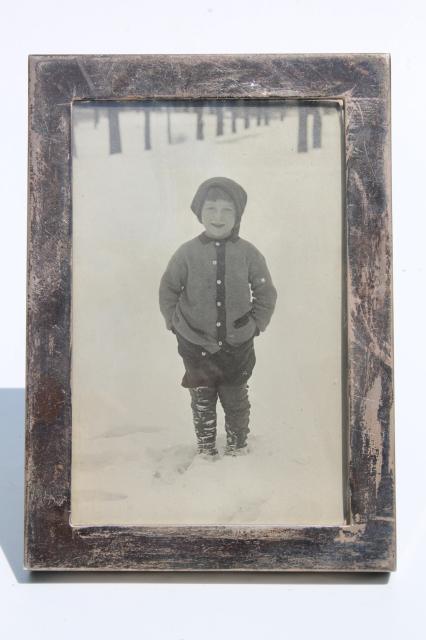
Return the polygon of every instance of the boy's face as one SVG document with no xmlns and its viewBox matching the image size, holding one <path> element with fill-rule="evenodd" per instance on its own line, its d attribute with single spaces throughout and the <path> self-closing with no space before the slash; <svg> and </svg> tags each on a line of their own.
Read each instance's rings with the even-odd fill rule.
<svg viewBox="0 0 426 640">
<path fill-rule="evenodd" d="M 235 205 L 227 200 L 219 199 L 214 201 L 210 200 L 205 201 L 201 210 L 201 221 L 205 228 L 207 236 L 217 239 L 223 239 L 230 235 L 234 227 L 236 220 L 236 214 Z"/>
</svg>

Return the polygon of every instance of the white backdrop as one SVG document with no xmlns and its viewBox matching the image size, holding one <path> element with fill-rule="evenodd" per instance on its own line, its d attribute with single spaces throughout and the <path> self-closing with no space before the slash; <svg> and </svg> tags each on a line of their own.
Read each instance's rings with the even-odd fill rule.
<svg viewBox="0 0 426 640">
<path fill-rule="evenodd" d="M 425 423 L 423 407 L 425 338 L 424 268 L 425 208 L 423 201 L 425 69 L 424 37 L 426 12 L 422 0 L 357 1 L 351 4 L 330 0 L 280 0 L 263 2 L 202 0 L 148 3 L 141 0 L 123 0 L 119 3 L 74 0 L 71 4 L 50 0 L 16 2 L 3 9 L 0 21 L 2 54 L 0 58 L 3 86 L 1 106 L 1 195 L 0 270 L 2 301 L 0 344 L 0 388 L 22 388 L 24 384 L 26 185 L 26 73 L 28 53 L 193 53 L 284 52 L 391 52 L 393 75 L 393 184 L 397 456 L 398 572 L 387 581 L 380 577 L 304 576 L 262 576 L 246 579 L 242 576 L 78 576 L 42 576 L 32 580 L 21 570 L 22 440 L 22 392 L 0 392 L 2 441 L 0 465 L 0 575 L 1 601 L 0 633 L 7 638 L 87 637 L 102 634 L 103 638 L 127 637 L 185 639 L 281 637 L 296 633 L 298 637 L 356 638 L 362 637 L 424 638 L 422 580 L 425 563 L 426 514 L 425 483 L 420 471 L 424 467 Z"/>
</svg>

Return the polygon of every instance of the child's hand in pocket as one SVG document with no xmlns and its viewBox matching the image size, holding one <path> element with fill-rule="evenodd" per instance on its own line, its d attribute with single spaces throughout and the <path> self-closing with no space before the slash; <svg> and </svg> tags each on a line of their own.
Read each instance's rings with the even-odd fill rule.
<svg viewBox="0 0 426 640">
<path fill-rule="evenodd" d="M 240 328 L 246 325 L 250 320 L 250 318 L 252 319 L 256 326 L 254 337 L 258 336 L 260 334 L 260 330 L 255 321 L 252 309 L 245 314 L 239 318 L 238 318 L 234 321 L 233 326 L 236 328 Z"/>
<path fill-rule="evenodd" d="M 236 328 L 240 328 L 244 326 L 249 322 L 251 314 L 251 311 L 249 311 L 242 316 L 238 318 L 234 321 L 233 326 Z"/>
</svg>

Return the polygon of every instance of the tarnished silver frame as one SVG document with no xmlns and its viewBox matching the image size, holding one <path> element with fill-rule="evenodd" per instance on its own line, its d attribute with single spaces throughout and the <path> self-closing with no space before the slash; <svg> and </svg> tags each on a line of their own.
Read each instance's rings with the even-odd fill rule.
<svg viewBox="0 0 426 640">
<path fill-rule="evenodd" d="M 25 563 L 27 569 L 168 570 L 323 571 L 389 571 L 395 569 L 395 535 L 391 235 L 390 120 L 390 59 L 384 54 L 328 55 L 242 55 L 29 56 L 29 153 L 27 347 Z M 340 526 L 311 526 L 81 527 L 73 527 L 69 524 L 72 420 L 71 371 L 71 283 L 72 219 L 71 182 L 71 104 L 77 100 L 193 99 L 226 98 L 262 99 L 275 98 L 342 100 L 345 114 L 345 298 L 344 329 L 346 333 L 347 427 L 347 524 Z"/>
</svg>

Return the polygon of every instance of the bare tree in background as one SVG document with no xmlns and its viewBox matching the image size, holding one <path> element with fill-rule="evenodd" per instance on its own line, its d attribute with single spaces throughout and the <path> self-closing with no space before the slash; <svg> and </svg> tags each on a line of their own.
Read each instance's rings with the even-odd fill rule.
<svg viewBox="0 0 426 640">
<path fill-rule="evenodd" d="M 258 127 L 262 124 L 262 118 L 265 125 L 269 125 L 270 117 L 268 108 L 261 107 L 259 106 L 256 111 L 256 123 Z"/>
<path fill-rule="evenodd" d="M 244 123 L 244 128 L 246 129 L 250 127 L 250 112 L 248 107 L 244 107 L 243 111 Z"/>
<path fill-rule="evenodd" d="M 321 148 L 321 141 L 322 129 L 321 114 L 319 108 L 301 106 L 298 110 L 299 119 L 298 140 L 298 152 L 308 152 L 307 127 L 308 115 L 313 115 L 313 148 Z"/>
<path fill-rule="evenodd" d="M 121 140 L 119 124 L 119 113 L 118 108 L 112 107 L 108 109 L 109 136 L 110 154 L 121 153 L 122 149 L 121 144 Z"/>
<path fill-rule="evenodd" d="M 236 133 L 237 131 L 237 109 L 235 108 L 231 108 L 231 127 L 232 133 Z"/>
<path fill-rule="evenodd" d="M 168 144 L 171 144 L 172 142 L 171 129 L 171 118 L 170 109 L 168 108 L 166 108 L 167 120 L 167 134 Z"/>
<path fill-rule="evenodd" d="M 313 110 L 313 148 L 321 148 L 322 138 L 322 119 L 320 110 L 321 109 L 317 108 Z"/>
<path fill-rule="evenodd" d="M 301 106 L 298 111 L 298 152 L 308 152 L 307 137 L 307 108 L 302 106 Z"/>
<path fill-rule="evenodd" d="M 150 150 L 151 148 L 151 138 L 150 121 L 151 123 L 150 116 L 150 110 L 151 109 L 147 108 L 144 110 L 145 116 L 144 138 L 145 140 L 145 150 Z"/>
<path fill-rule="evenodd" d="M 203 111 L 203 107 L 198 105 L 195 109 L 197 118 L 196 119 L 196 139 L 199 140 L 204 140 L 204 130 Z"/>
<path fill-rule="evenodd" d="M 223 135 L 224 131 L 224 112 L 223 107 L 219 106 L 216 109 L 217 122 L 216 127 L 216 135 L 219 136 Z"/>
</svg>

